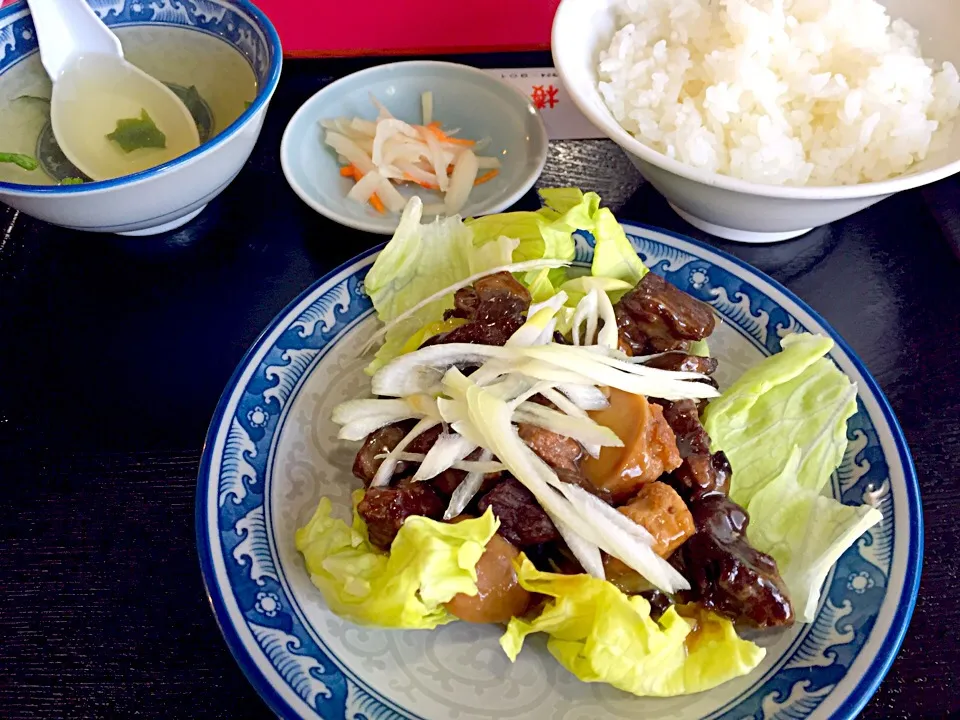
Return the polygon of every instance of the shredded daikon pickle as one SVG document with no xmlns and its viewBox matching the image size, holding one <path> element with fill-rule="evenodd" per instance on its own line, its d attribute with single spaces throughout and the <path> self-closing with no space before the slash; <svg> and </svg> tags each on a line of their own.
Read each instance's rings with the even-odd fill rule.
<svg viewBox="0 0 960 720">
<path fill-rule="evenodd" d="M 458 137 L 456 128 L 445 130 L 436 117 L 433 93 L 428 91 L 421 95 L 422 124 L 409 123 L 394 117 L 384 105 L 371 95 L 371 101 L 378 112 L 377 120 L 343 117 L 324 119 L 320 123 L 324 131 L 325 143 L 335 151 L 342 166 L 339 171 L 343 177 L 351 179 L 356 183 L 346 195 L 349 200 L 362 204 L 368 203 L 378 212 L 401 213 L 407 199 L 396 190 L 400 186 L 415 186 L 424 190 L 415 194 L 420 197 L 428 214 L 453 215 L 466 206 L 473 188 L 492 179 L 499 173 L 500 161 L 497 157 L 477 155 L 482 142 Z"/>
</svg>

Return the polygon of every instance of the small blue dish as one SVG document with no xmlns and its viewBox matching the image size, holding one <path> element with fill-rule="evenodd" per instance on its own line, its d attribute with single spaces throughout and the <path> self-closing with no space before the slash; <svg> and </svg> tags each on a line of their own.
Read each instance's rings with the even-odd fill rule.
<svg viewBox="0 0 960 720">
<path fill-rule="evenodd" d="M 281 164 L 288 183 L 303 201 L 327 218 L 353 228 L 379 234 L 393 234 L 400 217 L 398 213 L 379 213 L 370 206 L 352 202 L 345 197 L 355 181 L 340 175 L 337 154 L 324 144 L 321 120 L 345 116 L 375 120 L 378 113 L 369 96 L 373 95 L 398 119 L 418 124 L 422 121 L 421 94 L 427 91 L 433 92 L 434 116 L 446 128 L 460 128 L 459 137 L 490 140 L 479 154 L 499 157 L 502 164 L 498 176 L 474 188 L 461 215 L 474 216 L 503 212 L 532 187 L 542 171 L 546 159 L 548 140 L 544 124 L 533 104 L 517 90 L 477 68 L 446 62 L 415 61 L 385 64 L 352 74 L 325 87 L 306 101 L 289 122 L 281 143 Z M 406 197 L 415 193 L 431 197 L 434 193 L 416 187 L 398 188 Z"/>
</svg>

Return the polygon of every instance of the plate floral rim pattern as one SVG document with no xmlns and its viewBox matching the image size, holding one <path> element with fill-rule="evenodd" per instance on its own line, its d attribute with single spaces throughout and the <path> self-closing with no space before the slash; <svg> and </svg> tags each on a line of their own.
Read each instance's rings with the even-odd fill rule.
<svg viewBox="0 0 960 720">
<path fill-rule="evenodd" d="M 736 258 L 686 237 L 632 223 L 623 223 L 633 246 L 651 269 L 707 303 L 766 355 L 777 351 L 783 334 L 810 329 L 829 334 L 837 343 L 830 357 L 859 384 L 858 411 L 848 426 L 850 445 L 844 463 L 832 479 L 834 495 L 850 502 L 875 501 L 886 519 L 845 553 L 827 580 L 817 619 L 803 630 L 775 665 L 735 699 L 708 717 L 802 718 L 828 711 L 832 717 L 855 717 L 875 691 L 896 656 L 912 615 L 922 562 L 923 532 L 917 477 L 903 433 L 883 393 L 853 351 L 822 318 L 786 288 Z M 345 334 L 373 313 L 362 281 L 382 245 L 365 252 L 318 280 L 278 315 L 248 351 L 224 391 L 209 428 L 198 479 L 196 523 L 201 568 L 214 614 L 241 669 L 272 709 L 282 717 L 362 718 L 382 720 L 420 716 L 380 695 L 341 663 L 306 627 L 296 598 L 288 596 L 279 571 L 266 512 L 272 447 L 301 382 Z M 588 263 L 593 254 L 590 237 L 578 236 L 576 263 Z"/>
</svg>

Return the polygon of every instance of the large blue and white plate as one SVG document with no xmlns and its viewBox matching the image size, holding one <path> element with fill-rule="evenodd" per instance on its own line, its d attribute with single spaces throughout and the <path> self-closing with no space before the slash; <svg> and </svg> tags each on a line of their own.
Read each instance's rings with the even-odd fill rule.
<svg viewBox="0 0 960 720">
<path fill-rule="evenodd" d="M 308 519 L 321 496 L 328 496 L 346 519 L 355 482 L 350 470 L 356 447 L 339 441 L 329 415 L 335 404 L 369 390 L 359 350 L 378 325 L 362 282 L 377 253 L 370 251 L 318 281 L 271 324 L 241 363 L 221 399 L 209 431 L 198 482 L 197 531 L 202 569 L 216 617 L 240 666 L 273 710 L 283 717 L 365 720 L 412 718 L 472 720 L 531 718 L 538 720 L 600 720 L 604 718 L 853 718 L 873 693 L 896 655 L 914 607 L 922 557 L 922 522 L 916 474 L 899 425 L 875 381 L 840 337 L 800 299 L 740 261 L 693 241 L 636 225 L 625 225 L 632 243 L 649 268 L 712 306 L 722 319 L 709 344 L 721 363 L 717 378 L 722 385 L 779 348 L 780 337 L 795 330 L 825 333 L 837 340 L 831 358 L 859 387 L 858 413 L 848 422 L 849 449 L 830 486 L 833 496 L 849 504 L 874 503 L 885 518 L 843 555 L 829 576 L 816 621 L 767 640 L 767 658 L 753 674 L 699 695 L 670 699 L 639 699 L 607 686 L 578 682 L 554 661 L 542 643 L 530 642 L 512 665 L 497 646 L 498 628 L 456 623 L 431 631 L 386 631 L 359 627 L 333 616 L 312 584 L 294 544 L 294 531 Z M 578 238 L 577 261 L 588 264 L 593 254 L 588 239 Z"/>
</svg>

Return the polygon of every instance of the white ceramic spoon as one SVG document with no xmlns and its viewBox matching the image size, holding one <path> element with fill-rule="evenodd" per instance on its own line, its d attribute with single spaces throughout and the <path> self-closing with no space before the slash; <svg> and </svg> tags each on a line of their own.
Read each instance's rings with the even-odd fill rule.
<svg viewBox="0 0 960 720">
<path fill-rule="evenodd" d="M 39 42 L 41 61 L 53 84 L 51 103 L 51 124 L 56 139 L 67 158 L 90 179 L 105 180 L 141 171 L 169 161 L 199 146 L 199 136 L 195 123 L 187 107 L 168 87 L 125 60 L 120 41 L 102 22 L 84 0 L 28 0 Z M 164 137 L 160 139 L 154 134 L 153 146 L 125 150 L 119 142 L 106 138 L 117 129 L 119 119 L 142 118 L 143 111 Z"/>
</svg>

